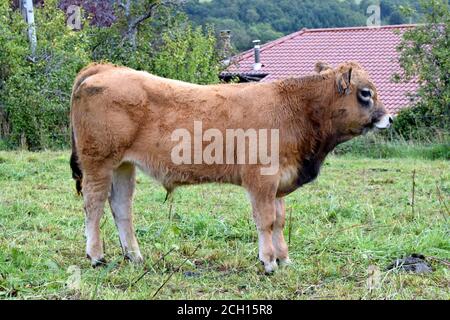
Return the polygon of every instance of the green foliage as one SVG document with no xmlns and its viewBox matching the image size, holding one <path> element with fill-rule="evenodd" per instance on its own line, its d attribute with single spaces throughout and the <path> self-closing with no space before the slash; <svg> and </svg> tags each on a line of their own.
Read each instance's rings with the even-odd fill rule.
<svg viewBox="0 0 450 320">
<path fill-rule="evenodd" d="M 202 27 L 194 27 L 186 21 L 176 21 L 174 26 L 168 28 L 162 36 L 162 43 L 158 53 L 157 53 L 152 61 L 152 68 L 155 73 L 163 77 L 181 80 L 193 83 L 206 84 L 218 82 L 219 66 L 219 58 L 215 49 L 216 45 L 216 40 L 214 31 L 211 27 L 207 27 L 205 34 Z"/>
<path fill-rule="evenodd" d="M 25 64 L 25 60 L 23 58 L 29 52 L 26 48 L 27 43 L 25 37 L 21 36 L 21 34 L 25 27 L 25 23 L 19 15 L 14 14 L 7 1 L 0 1 L 0 48 L 1 46 L 0 55 L 0 90 L 4 88 L 5 81 L 10 75 L 15 73 L 21 66 Z"/>
<path fill-rule="evenodd" d="M 25 26 L 22 18 L 17 15 L 14 15 L 7 1 L 0 1 L 0 83 L 0 145 L 3 149 L 6 144 L 1 138 L 8 134 L 10 129 L 5 106 L 5 98 L 4 93 L 7 79 L 18 71 L 26 62 L 24 58 L 28 52 L 26 38 L 20 34 L 23 30 Z"/>
<path fill-rule="evenodd" d="M 110 28 L 96 27 L 90 29 L 91 53 L 93 61 L 106 61 L 120 65 L 125 65 L 134 69 L 151 71 L 151 58 L 154 53 L 153 46 L 154 42 L 158 35 L 168 24 L 163 24 L 156 27 L 154 21 L 148 20 L 138 26 L 135 31 L 128 31 L 128 24 L 137 16 L 141 15 L 145 12 L 147 4 L 155 1 L 132 1 L 129 15 L 127 16 L 125 10 L 116 9 L 116 21 Z M 158 10 L 159 20 L 169 19 L 170 13 L 162 9 Z"/>
<path fill-rule="evenodd" d="M 219 67 L 219 61 L 216 50 L 216 39 L 214 35 L 214 30 L 210 27 L 203 28 L 192 26 L 185 14 L 166 7 L 160 7 L 157 12 L 158 17 L 140 25 L 135 33 L 131 32 L 124 36 L 128 27 L 130 18 L 122 11 L 117 11 L 117 21 L 109 28 L 91 28 L 92 56 L 93 61 L 106 61 L 140 70 L 145 70 L 163 77 L 203 84 L 214 83 L 218 81 Z M 144 12 L 149 1 L 135 1 L 131 9 L 131 15 L 138 16 Z"/>
<path fill-rule="evenodd" d="M 1 90 L 1 103 L 4 107 L 10 129 L 8 141 L 12 146 L 20 146 L 31 149 L 46 148 L 53 146 L 61 146 L 67 143 L 68 132 L 68 116 L 70 92 L 74 77 L 79 69 L 89 61 L 89 56 L 87 52 L 87 40 L 85 32 L 72 32 L 66 27 L 64 13 L 56 8 L 57 0 L 48 0 L 46 5 L 36 11 L 38 43 L 38 48 L 35 59 L 31 58 L 26 36 L 26 26 L 18 12 L 12 12 L 7 2 L 0 7 L 0 16 L 8 16 L 12 19 L 1 20 L 1 29 L 11 31 L 10 37 L 0 39 L 1 46 L 8 48 L 6 60 L 7 71 L 2 74 L 3 86 Z"/>
<path fill-rule="evenodd" d="M 275 31 L 269 23 L 256 23 L 258 24 L 251 25 L 249 29 L 249 32 L 252 37 L 252 38 L 261 40 L 263 44 L 264 43 L 268 42 L 268 41 L 282 37 L 284 34 L 281 32 Z"/>
<path fill-rule="evenodd" d="M 362 0 L 359 6 L 361 11 L 364 12 L 371 5 L 380 5 L 382 23 L 386 25 L 395 25 L 408 23 L 412 22 L 416 22 L 418 18 L 420 10 L 419 0 L 366 0 Z M 408 15 L 402 14 L 401 9 L 407 7 L 413 10 Z"/>
<path fill-rule="evenodd" d="M 379 159 L 406 158 L 432 160 L 450 160 L 450 155 L 449 134 L 445 135 L 429 137 L 429 132 L 424 132 L 414 131 L 415 135 L 406 137 L 399 135 L 393 130 L 384 135 L 378 133 L 356 138 L 339 146 L 334 150 L 334 154 L 339 155 L 345 155 L 362 156 L 370 158 Z"/>
<path fill-rule="evenodd" d="M 44 6 L 35 9 L 38 46 L 36 56 L 32 60 L 26 33 L 27 27 L 18 11 L 12 11 L 7 0 L 0 0 L 0 82 L 0 147 L 20 147 L 32 150 L 67 147 L 70 140 L 69 121 L 70 98 L 73 81 L 78 71 L 92 61 L 106 61 L 177 79 L 200 83 L 214 83 L 218 81 L 219 63 L 215 50 L 215 41 L 213 29 L 193 28 L 182 14 L 175 13 L 171 8 L 161 7 L 152 18 L 145 20 L 130 32 L 129 25 L 134 19 L 141 16 L 153 1 L 134 1 L 129 16 L 122 10 L 117 10 L 117 20 L 110 28 L 91 26 L 88 20 L 84 20 L 82 30 L 74 32 L 67 27 L 65 14 L 57 6 L 58 0 L 47 0 Z"/>
<path fill-rule="evenodd" d="M 209 1 L 189 0 L 185 9 L 191 19 L 201 25 L 208 23 L 214 24 L 217 30 L 227 29 L 232 31 L 232 41 L 238 52 L 247 49 L 252 45 L 251 41 L 258 38 L 264 42 L 276 39 L 284 35 L 306 28 L 320 28 L 339 27 L 360 26 L 365 25 L 369 16 L 367 12 L 368 7 L 373 4 L 380 5 L 380 0 L 364 0 L 359 2 L 352 0 L 324 0 L 320 1 L 310 0 L 299 1 L 295 0 L 231 0 L 227 1 L 215 0 Z M 417 7 L 418 0 L 381 0 L 381 7 L 382 24 L 397 24 L 406 23 L 410 21 L 407 17 L 403 17 L 398 10 L 401 5 Z M 415 22 L 417 17 L 413 16 L 411 21 Z"/>
<path fill-rule="evenodd" d="M 420 87 L 415 98 L 414 106 L 399 113 L 395 125 L 396 130 L 404 135 L 413 135 L 424 129 L 430 134 L 440 131 L 448 132 L 450 128 L 450 27 L 450 9 L 447 1 L 437 0 L 426 1 L 420 0 L 421 5 L 424 12 L 424 23 L 409 31 L 405 32 L 402 42 L 398 49 L 401 55 L 400 63 L 404 73 L 395 76 L 396 81 L 409 81 L 415 78 L 419 83 Z"/>
</svg>

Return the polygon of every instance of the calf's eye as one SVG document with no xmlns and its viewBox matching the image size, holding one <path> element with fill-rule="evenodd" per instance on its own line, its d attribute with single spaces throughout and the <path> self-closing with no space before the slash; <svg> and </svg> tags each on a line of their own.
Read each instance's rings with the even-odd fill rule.
<svg viewBox="0 0 450 320">
<path fill-rule="evenodd" d="M 359 89 L 358 96 L 359 99 L 362 103 L 367 104 L 371 101 L 372 96 L 372 92 L 369 88 L 365 88 L 360 90 Z"/>
<path fill-rule="evenodd" d="M 361 95 L 366 98 L 369 97 L 371 97 L 371 93 L 369 89 L 365 89 L 361 90 Z"/>
</svg>

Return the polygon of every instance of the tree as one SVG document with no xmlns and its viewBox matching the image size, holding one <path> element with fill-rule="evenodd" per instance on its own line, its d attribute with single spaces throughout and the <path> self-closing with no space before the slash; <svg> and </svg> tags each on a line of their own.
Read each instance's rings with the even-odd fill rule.
<svg viewBox="0 0 450 320">
<path fill-rule="evenodd" d="M 254 39 L 259 38 L 265 42 L 276 39 L 283 35 L 297 31 L 303 28 L 316 28 L 364 25 L 366 20 L 365 11 L 361 11 L 355 0 L 325 0 L 321 1 L 311 0 L 229 0 L 225 1 L 215 0 L 204 2 L 197 0 L 188 0 L 185 9 L 189 17 L 199 25 L 204 25 L 208 23 L 213 23 L 217 30 L 228 29 L 232 31 L 233 45 L 240 51 L 250 48 Z"/>
<path fill-rule="evenodd" d="M 403 133 L 408 133 L 417 128 L 425 128 L 429 130 L 442 129 L 447 133 L 450 126 L 450 14 L 448 1 L 440 0 L 420 0 L 421 8 L 425 13 L 423 17 L 424 23 L 404 33 L 402 42 L 398 48 L 400 55 L 400 62 L 403 72 L 393 77 L 397 81 L 409 81 L 416 78 L 420 87 L 414 98 L 413 107 L 399 113 L 396 128 Z"/>
<path fill-rule="evenodd" d="M 1 76 L 3 84 L 0 89 L 0 105 L 2 105 L 7 123 L 7 135 L 9 144 L 13 146 L 20 146 L 34 150 L 54 146 L 61 146 L 68 142 L 68 112 L 70 92 L 74 77 L 77 71 L 89 62 L 87 30 L 80 32 L 72 32 L 66 27 L 64 13 L 57 8 L 57 0 L 47 0 L 43 6 L 35 10 L 38 43 L 35 56 L 33 60 L 28 59 L 30 51 L 27 41 L 27 26 L 19 12 L 10 10 L 8 1 L 4 1 L 0 6 L 0 62 L 5 68 Z"/>
<path fill-rule="evenodd" d="M 418 0 L 362 0 L 358 1 L 352 0 L 301 0 L 229 0 L 225 1 L 219 0 L 204 1 L 194 0 L 187 0 L 185 10 L 191 20 L 202 26 L 208 23 L 213 23 L 217 30 L 223 29 L 231 30 L 234 47 L 242 51 L 250 48 L 255 36 L 255 26 L 265 25 L 264 29 L 268 35 L 257 33 L 259 38 L 267 38 L 267 41 L 274 40 L 281 34 L 285 35 L 306 28 L 320 28 L 366 26 L 368 17 L 367 10 L 369 6 L 376 5 L 381 7 L 381 16 L 382 24 L 400 24 L 410 21 L 398 14 L 398 8 L 402 5 L 409 5 L 414 8 L 418 8 Z M 418 21 L 412 16 L 411 24 Z"/>
<path fill-rule="evenodd" d="M 113 7 L 109 13 L 97 11 L 113 1 L 73 0 L 65 2 L 65 6 L 77 4 L 82 6 L 82 28 L 76 32 L 67 27 L 65 11 L 60 9 L 62 1 L 54 0 L 45 0 L 43 5 L 35 8 L 38 44 L 34 61 L 29 59 L 30 51 L 27 36 L 27 26 L 19 11 L 12 9 L 9 0 L 0 0 L 0 147 L 21 147 L 33 150 L 66 147 L 70 141 L 69 120 L 70 96 L 74 79 L 78 71 L 92 61 L 105 61 L 127 66 L 159 75 L 199 83 L 214 83 L 218 81 L 219 63 L 215 49 L 215 39 L 213 30 L 193 27 L 183 14 L 177 13 L 170 4 L 176 1 L 132 0 L 129 14 L 121 7 Z M 159 5 L 150 8 L 155 2 Z M 129 33 L 130 27 L 136 30 Z"/>
<path fill-rule="evenodd" d="M 31 53 L 31 58 L 34 59 L 35 57 L 36 50 L 37 44 L 36 31 L 34 19 L 34 10 L 33 1 L 31 0 L 24 0 L 22 3 L 22 11 L 25 19 L 28 25 L 28 38 L 30 43 Z"/>
<path fill-rule="evenodd" d="M 218 78 L 220 61 L 218 53 L 216 50 L 216 39 L 214 31 L 211 27 L 206 27 L 206 31 L 201 27 L 193 27 L 187 20 L 183 19 L 174 22 L 174 25 L 166 30 L 162 36 L 162 42 L 158 51 L 153 59 L 152 70 L 157 74 L 164 77 L 200 84 L 208 84 L 218 82 Z"/>
<path fill-rule="evenodd" d="M 67 13 L 70 6 L 78 6 L 83 8 L 86 14 L 90 17 L 89 21 L 90 25 L 101 27 L 110 27 L 116 20 L 115 10 L 113 5 L 113 1 L 107 0 L 60 0 L 58 5 L 60 9 Z"/>
</svg>

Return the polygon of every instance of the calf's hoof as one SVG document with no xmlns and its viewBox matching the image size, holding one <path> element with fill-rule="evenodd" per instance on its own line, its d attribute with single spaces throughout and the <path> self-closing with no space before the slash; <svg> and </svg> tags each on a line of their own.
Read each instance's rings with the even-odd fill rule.
<svg viewBox="0 0 450 320">
<path fill-rule="evenodd" d="M 268 263 L 264 263 L 265 274 L 268 275 L 272 274 L 278 269 L 278 265 L 276 261 L 275 260 L 273 261 Z"/>
<path fill-rule="evenodd" d="M 281 267 L 285 267 L 289 266 L 293 263 L 291 259 L 289 257 L 287 258 L 281 259 L 277 259 L 278 265 Z"/>
<path fill-rule="evenodd" d="M 125 260 L 128 260 L 133 263 L 139 265 L 144 263 L 144 259 L 141 254 L 140 252 L 129 252 L 124 255 Z"/>
<path fill-rule="evenodd" d="M 107 263 L 106 259 L 103 257 L 97 258 L 93 258 L 89 255 L 87 255 L 87 258 L 90 260 L 91 264 L 92 267 L 95 268 L 103 266 L 105 266 Z"/>
</svg>

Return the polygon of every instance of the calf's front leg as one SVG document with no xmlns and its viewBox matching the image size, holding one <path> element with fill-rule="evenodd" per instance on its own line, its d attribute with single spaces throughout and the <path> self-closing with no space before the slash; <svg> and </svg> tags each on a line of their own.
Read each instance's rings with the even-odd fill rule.
<svg viewBox="0 0 450 320">
<path fill-rule="evenodd" d="M 275 254 L 276 258 L 279 262 L 280 266 L 287 265 L 291 264 L 291 260 L 289 258 L 288 251 L 288 247 L 285 241 L 283 233 L 284 228 L 285 224 L 285 202 L 284 198 L 277 198 L 275 204 L 276 202 L 276 219 L 274 225 L 272 239 L 275 250 Z"/>
<path fill-rule="evenodd" d="M 258 233 L 259 243 L 259 259 L 264 264 L 265 272 L 270 273 L 274 272 L 278 266 L 276 260 L 275 248 L 274 248 L 272 239 L 273 235 L 274 224 L 276 219 L 276 211 L 275 198 L 264 196 L 260 194 L 251 194 L 253 214 L 253 217 L 255 221 Z"/>
</svg>

